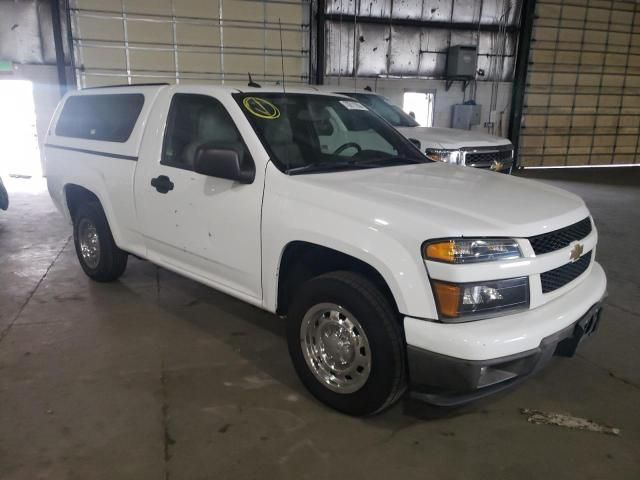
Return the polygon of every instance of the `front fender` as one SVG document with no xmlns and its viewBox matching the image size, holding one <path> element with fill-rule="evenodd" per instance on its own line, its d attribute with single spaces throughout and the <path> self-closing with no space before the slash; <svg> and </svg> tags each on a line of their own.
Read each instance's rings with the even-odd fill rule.
<svg viewBox="0 0 640 480">
<path fill-rule="evenodd" d="M 423 318 L 437 318 L 437 313 L 424 263 L 420 256 L 420 243 L 407 238 L 385 225 L 377 224 L 373 218 L 369 221 L 362 220 L 362 216 L 355 218 L 341 210 L 298 201 L 292 201 L 291 196 L 282 194 L 284 185 L 273 185 L 265 189 L 263 207 L 262 250 L 264 307 L 271 311 L 276 311 L 279 269 L 285 248 L 291 241 L 302 241 L 333 249 L 358 259 L 374 268 L 387 283 L 401 313 Z M 274 182 L 292 182 L 287 177 Z M 277 173 L 268 179 L 286 176 Z"/>
</svg>

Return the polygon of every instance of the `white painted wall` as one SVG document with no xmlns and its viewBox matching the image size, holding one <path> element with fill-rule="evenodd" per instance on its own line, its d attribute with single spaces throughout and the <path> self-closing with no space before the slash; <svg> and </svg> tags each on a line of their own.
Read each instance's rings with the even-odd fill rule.
<svg viewBox="0 0 640 480">
<path fill-rule="evenodd" d="M 404 91 L 431 91 L 435 93 L 434 127 L 451 127 L 452 111 L 452 105 L 464 102 L 461 82 L 454 82 L 449 91 L 445 90 L 445 80 L 410 79 L 360 78 L 356 81 L 358 89 L 370 86 L 374 91 L 387 97 L 401 107 Z M 498 118 L 494 134 L 505 137 L 507 133 L 512 87 L 511 82 L 501 82 L 498 89 L 497 102 L 497 110 L 502 113 Z M 482 105 L 481 118 L 481 123 L 471 129 L 486 132 L 488 131 L 484 124 L 489 121 L 489 108 L 491 97 L 491 82 L 477 82 L 477 88 L 476 103 Z M 325 77 L 325 84 L 331 85 L 352 86 L 356 83 L 352 77 Z M 467 92 L 467 101 L 469 98 L 469 86 Z"/>
</svg>

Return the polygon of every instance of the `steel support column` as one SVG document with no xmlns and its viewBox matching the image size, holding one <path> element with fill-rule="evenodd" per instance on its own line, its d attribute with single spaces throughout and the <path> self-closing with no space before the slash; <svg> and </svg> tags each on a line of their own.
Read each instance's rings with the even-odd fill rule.
<svg viewBox="0 0 640 480">
<path fill-rule="evenodd" d="M 60 14 L 60 0 L 51 0 L 50 2 L 52 23 L 57 72 L 59 85 L 61 96 L 66 93 L 68 84 L 67 80 L 65 56 L 63 42 L 61 17 Z"/>
<path fill-rule="evenodd" d="M 519 158 L 518 151 L 522 117 L 524 109 L 524 101 L 526 86 L 532 33 L 535 14 L 535 0 L 523 0 L 521 24 L 516 60 L 512 92 L 511 109 L 509 119 L 509 129 L 508 136 L 514 146 L 515 163 L 513 163 L 516 168 L 519 164 Z"/>
</svg>

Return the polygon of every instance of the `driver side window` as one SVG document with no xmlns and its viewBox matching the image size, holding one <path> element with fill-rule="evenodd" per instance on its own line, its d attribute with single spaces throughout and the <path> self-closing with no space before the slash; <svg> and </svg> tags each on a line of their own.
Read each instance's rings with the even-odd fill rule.
<svg viewBox="0 0 640 480">
<path fill-rule="evenodd" d="M 161 164 L 181 169 L 194 170 L 195 155 L 198 148 L 205 144 L 211 147 L 223 149 L 232 149 L 239 152 L 241 163 L 251 161 L 247 149 L 233 121 L 223 105 L 217 100 L 207 95 L 191 94 L 175 94 L 172 100 L 166 128 L 161 160 Z"/>
</svg>

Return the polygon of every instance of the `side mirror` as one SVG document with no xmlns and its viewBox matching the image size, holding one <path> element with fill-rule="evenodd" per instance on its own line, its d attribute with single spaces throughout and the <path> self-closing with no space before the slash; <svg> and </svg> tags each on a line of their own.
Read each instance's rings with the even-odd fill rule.
<svg viewBox="0 0 640 480">
<path fill-rule="evenodd" d="M 194 165 L 194 171 L 201 174 L 213 177 L 228 179 L 244 184 L 248 184 L 252 183 L 255 177 L 255 167 L 245 168 L 241 167 L 239 154 L 236 150 L 230 149 L 224 149 L 210 148 L 205 145 L 198 148 L 195 154 Z"/>
</svg>

